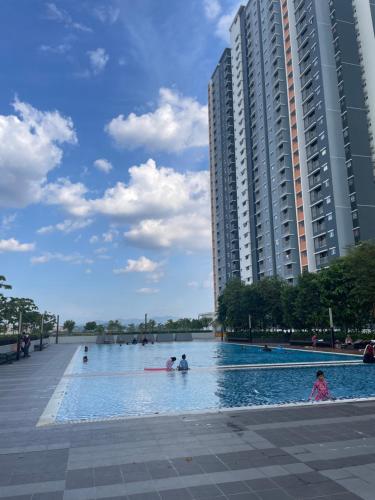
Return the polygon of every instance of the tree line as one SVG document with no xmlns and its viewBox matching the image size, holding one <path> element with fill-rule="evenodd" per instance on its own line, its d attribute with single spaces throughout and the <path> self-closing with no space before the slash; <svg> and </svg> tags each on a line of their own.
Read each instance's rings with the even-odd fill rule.
<svg viewBox="0 0 375 500">
<path fill-rule="evenodd" d="M 236 278 L 230 281 L 219 298 L 218 320 L 224 329 L 241 330 L 249 330 L 249 315 L 252 329 L 263 331 L 268 331 L 276 329 L 315 331 L 329 328 L 329 308 L 332 308 L 334 326 L 344 332 L 350 331 L 357 332 L 374 327 L 375 309 L 375 243 L 365 242 L 355 247 L 351 248 L 346 256 L 338 258 L 327 268 L 315 273 L 304 272 L 300 276 L 296 285 L 291 285 L 277 277 L 269 277 L 247 286 Z"/>
<path fill-rule="evenodd" d="M 43 315 L 43 330 L 46 334 L 56 326 L 56 316 L 49 313 L 42 313 L 32 298 L 7 297 L 0 293 L 0 333 L 17 333 L 19 324 L 20 312 L 22 312 L 22 329 L 31 333 L 39 332 L 41 327 L 42 317 Z M 5 276 L 0 275 L 0 289 L 7 290 L 13 289 L 12 287 L 6 280 Z"/>
<path fill-rule="evenodd" d="M 98 324 L 94 321 L 87 322 L 84 327 L 84 331 L 92 333 L 127 333 L 144 332 L 173 331 L 201 330 L 209 326 L 212 321 L 208 318 L 199 318 L 197 319 L 185 318 L 175 320 L 170 319 L 163 323 L 157 323 L 154 319 L 149 319 L 146 325 L 142 322 L 138 324 L 132 323 L 124 325 L 118 320 L 110 320 L 106 326 Z M 74 320 L 66 320 L 64 323 L 63 328 L 70 333 L 74 331 L 76 324 Z"/>
</svg>

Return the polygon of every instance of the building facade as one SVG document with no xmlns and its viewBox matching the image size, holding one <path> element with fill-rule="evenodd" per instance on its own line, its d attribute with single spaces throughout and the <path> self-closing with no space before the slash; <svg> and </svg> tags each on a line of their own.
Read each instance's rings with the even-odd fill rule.
<svg viewBox="0 0 375 500">
<path fill-rule="evenodd" d="M 231 57 L 231 49 L 225 49 L 209 83 L 208 101 L 209 105 L 210 172 L 212 240 L 214 275 L 214 288 L 216 300 L 229 280 L 234 277 L 240 277 L 238 236 L 237 193 L 235 165 L 235 156 L 232 88 Z"/>
<path fill-rule="evenodd" d="M 231 61 L 238 237 L 239 275 L 246 284 L 276 274 L 294 284 L 302 271 L 317 271 L 327 266 L 338 256 L 344 255 L 350 246 L 364 240 L 375 239 L 375 147 L 375 65 L 372 61 L 375 53 L 375 0 L 250 0 L 247 5 L 240 8 L 230 28 L 231 51 L 226 54 Z M 215 205 L 215 224 L 220 224 L 220 214 L 226 210 L 219 198 L 219 209 Z M 211 180 L 218 181 L 213 175 L 213 144 L 211 139 Z M 218 116 L 227 110 L 215 107 Z M 214 275 L 216 258 L 214 244 Z M 216 296 L 221 291 L 215 286 Z"/>
</svg>

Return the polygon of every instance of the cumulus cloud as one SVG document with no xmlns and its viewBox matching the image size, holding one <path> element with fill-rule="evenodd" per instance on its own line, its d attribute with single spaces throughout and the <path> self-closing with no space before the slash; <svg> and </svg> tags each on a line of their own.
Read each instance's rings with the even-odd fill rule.
<svg viewBox="0 0 375 500">
<path fill-rule="evenodd" d="M 221 11 L 221 5 L 219 1 L 220 0 L 204 0 L 204 5 L 205 13 L 206 17 L 210 20 L 217 18 Z"/>
<path fill-rule="evenodd" d="M 13 238 L 9 238 L 11 239 L 1 239 L 0 242 L 0 253 L 5 252 L 25 252 L 32 251 L 36 248 L 34 243 L 21 243 L 17 240 Z"/>
<path fill-rule="evenodd" d="M 113 167 L 111 163 L 107 160 L 102 158 L 103 159 L 98 159 L 94 161 L 94 166 L 99 170 L 105 173 L 109 173 L 112 169 Z"/>
<path fill-rule="evenodd" d="M 176 247 L 188 250 L 197 250 L 210 247 L 209 175 L 207 171 L 182 173 L 170 168 L 162 167 L 158 168 L 154 160 L 150 159 L 144 164 L 129 168 L 129 183 L 125 184 L 120 182 L 105 191 L 102 197 L 94 199 L 86 199 L 87 190 L 82 183 L 73 184 L 68 179 L 61 179 L 56 183 L 47 185 L 44 191 L 46 203 L 62 205 L 69 213 L 79 217 L 86 217 L 98 214 L 114 218 L 123 223 L 129 223 L 130 227 L 125 234 L 126 239 L 139 247 L 166 248 Z M 110 242 L 119 233 L 114 228 L 103 234 L 103 241 Z M 91 242 L 97 242 L 100 238 L 96 238 Z"/>
<path fill-rule="evenodd" d="M 202 105 L 195 99 L 183 96 L 173 90 L 166 88 L 161 88 L 159 92 L 159 100 L 157 109 L 153 112 L 140 115 L 131 112 L 127 117 L 120 115 L 112 120 L 105 128 L 106 132 L 110 135 L 118 146 L 130 149 L 145 147 L 157 151 L 179 152 L 192 147 L 204 147 L 208 145 L 208 113 L 206 105 Z"/>
<path fill-rule="evenodd" d="M 112 24 L 113 24 L 118 20 L 120 13 L 120 9 L 110 5 L 102 5 L 95 8 L 94 7 L 93 14 L 94 16 L 103 23 Z"/>
<path fill-rule="evenodd" d="M 39 200 L 41 196 L 41 188 L 49 172 L 61 163 L 63 153 L 61 145 L 65 143 L 76 144 L 77 139 L 71 118 L 62 116 L 58 111 L 51 111 L 43 112 L 36 109 L 29 104 L 20 101 L 16 98 L 12 105 L 17 115 L 0 115 L 0 205 L 7 206 L 21 207 Z"/>
<path fill-rule="evenodd" d="M 88 51 L 87 53 L 89 57 L 91 67 L 94 74 L 98 74 L 103 71 L 109 60 L 109 56 L 106 52 L 104 48 L 96 48 L 98 49 L 92 51 Z"/>
<path fill-rule="evenodd" d="M 32 257 L 30 260 L 32 264 L 43 264 L 47 263 L 51 261 L 57 261 L 76 264 L 92 264 L 93 260 L 85 257 L 79 253 L 69 254 L 46 252 L 42 254 L 43 255 Z"/>
<path fill-rule="evenodd" d="M 91 219 L 79 219 L 75 220 L 67 219 L 62 222 L 55 225 L 44 226 L 37 230 L 37 234 L 46 234 L 57 231 L 60 231 L 67 234 L 84 228 L 92 224 L 93 220 Z"/>
<path fill-rule="evenodd" d="M 66 27 L 69 28 L 84 32 L 92 32 L 91 28 L 81 23 L 76 22 L 67 11 L 60 8 L 56 6 L 56 4 L 52 2 L 48 2 L 46 5 L 46 18 L 61 23 Z"/>
<path fill-rule="evenodd" d="M 132 272 L 145 273 L 151 273 L 158 269 L 162 263 L 153 261 L 144 256 L 142 256 L 137 259 L 138 260 L 130 259 L 127 260 L 127 265 L 123 268 L 115 269 L 112 271 L 116 274 L 120 274 Z"/>
<path fill-rule="evenodd" d="M 157 294 L 159 291 L 159 289 L 145 287 L 137 290 L 137 293 L 142 294 Z"/>
<path fill-rule="evenodd" d="M 123 234 L 127 240 L 140 247 L 147 248 L 169 248 L 173 247 L 182 250 L 201 250 L 210 248 L 211 236 L 211 231 L 208 217 L 197 213 L 192 213 L 185 215 L 179 215 L 174 217 L 163 219 L 151 219 L 143 220 L 139 223 L 133 226 Z"/>
</svg>

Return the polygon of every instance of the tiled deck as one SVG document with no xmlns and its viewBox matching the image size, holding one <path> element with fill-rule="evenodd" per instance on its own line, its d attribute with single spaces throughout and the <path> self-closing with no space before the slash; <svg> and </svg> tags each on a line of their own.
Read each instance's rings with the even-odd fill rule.
<svg viewBox="0 0 375 500">
<path fill-rule="evenodd" d="M 33 353 L 31 358 L 9 365 L 0 365 L 0 498 L 18 500 L 64 499 L 189 500 L 195 499 L 240 500 L 328 499 L 347 500 L 358 498 L 373 500 L 375 495 L 375 402 L 326 405 L 322 406 L 256 410 L 167 417 L 138 418 L 119 421 L 44 427 L 36 428 L 36 424 L 75 350 L 75 345 L 52 345 L 46 351 Z"/>
</svg>

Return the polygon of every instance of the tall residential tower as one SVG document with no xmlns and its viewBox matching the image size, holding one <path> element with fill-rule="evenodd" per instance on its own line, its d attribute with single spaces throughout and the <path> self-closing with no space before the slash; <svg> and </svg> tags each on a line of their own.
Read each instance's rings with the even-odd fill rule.
<svg viewBox="0 0 375 500">
<path fill-rule="evenodd" d="M 293 283 L 303 270 L 315 271 L 327 266 L 337 256 L 344 255 L 348 247 L 361 241 L 375 238 L 375 147 L 375 65 L 372 61 L 375 53 L 375 0 L 250 0 L 247 5 L 240 8 L 230 28 L 231 52 L 225 50 L 226 60 L 231 59 L 234 146 L 238 231 L 238 245 L 240 277 L 247 284 L 267 276 L 277 275 Z M 228 110 L 221 104 L 214 106 L 211 86 L 210 82 L 210 101 L 211 134 L 210 138 L 212 186 L 229 183 L 229 173 L 214 155 L 216 145 L 213 139 L 212 114 L 223 117 Z M 226 201 L 213 197 L 213 232 L 228 218 Z M 214 264 L 215 284 L 219 277 L 217 251 L 214 238 Z M 222 289 L 215 285 L 216 298 Z M 225 265 L 231 267 L 227 259 Z"/>
</svg>

